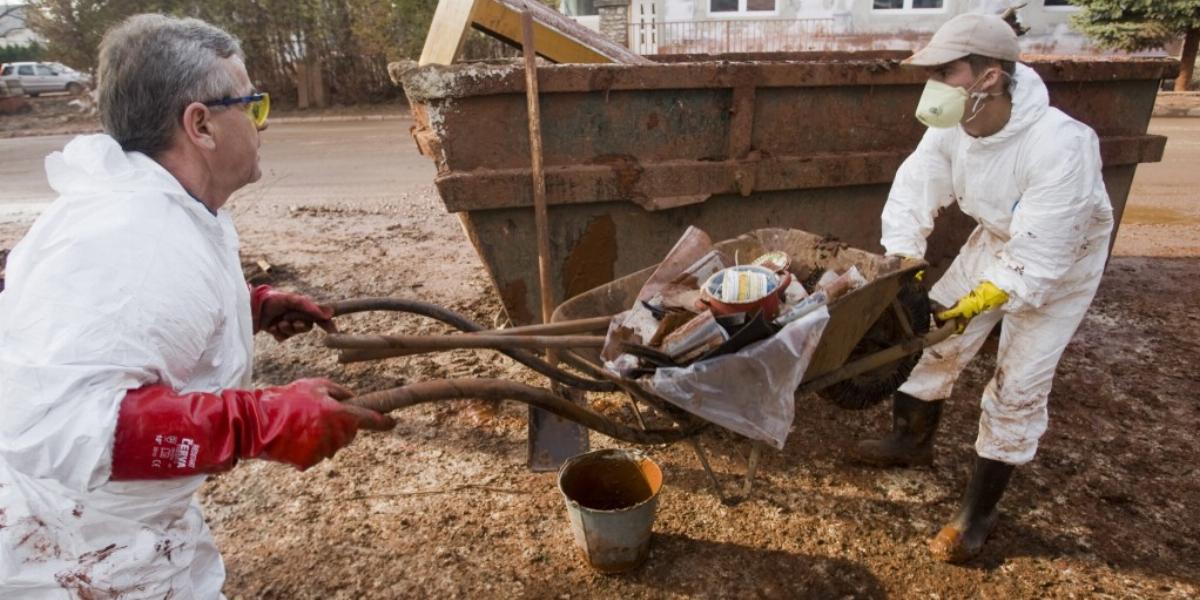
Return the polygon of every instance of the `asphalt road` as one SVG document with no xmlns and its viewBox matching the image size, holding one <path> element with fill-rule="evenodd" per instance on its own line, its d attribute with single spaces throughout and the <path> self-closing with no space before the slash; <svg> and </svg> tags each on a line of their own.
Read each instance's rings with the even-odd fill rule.
<svg viewBox="0 0 1200 600">
<path fill-rule="evenodd" d="M 236 201 L 264 199 L 273 202 L 333 200 L 343 202 L 359 199 L 386 200 L 431 182 L 436 172 L 431 161 L 419 155 L 408 133 L 411 121 L 403 120 L 276 124 L 266 131 L 262 151 L 263 180 L 239 192 Z M 1123 225 L 1131 226 L 1131 234 L 1139 227 L 1190 227 L 1200 222 L 1200 202 L 1196 202 L 1200 181 L 1200 119 L 1154 119 L 1149 130 L 1170 137 L 1163 162 L 1140 165 Z M 0 139 L 0 222 L 27 218 L 55 196 L 45 180 L 42 162 L 46 155 L 63 147 L 73 136 L 60 136 Z"/>
<path fill-rule="evenodd" d="M 358 198 L 389 198 L 414 187 L 431 183 L 435 173 L 434 163 L 418 154 L 408 131 L 411 121 L 399 119 L 379 121 L 288 123 L 272 125 L 265 133 L 261 150 L 262 180 L 238 192 L 237 201 L 265 198 L 277 202 L 302 201 L 310 202 L 327 198 L 342 201 Z M 55 195 L 45 179 L 43 160 L 49 153 L 62 149 L 73 135 L 0 139 L 0 222 L 29 218 L 38 207 L 53 200 Z"/>
</svg>

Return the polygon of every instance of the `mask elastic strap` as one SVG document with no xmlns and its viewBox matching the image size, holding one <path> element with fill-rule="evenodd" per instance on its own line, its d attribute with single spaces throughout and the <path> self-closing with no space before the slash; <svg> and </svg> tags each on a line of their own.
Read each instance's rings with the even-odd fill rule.
<svg viewBox="0 0 1200 600">
<path fill-rule="evenodd" d="M 962 122 L 968 123 L 978 116 L 981 104 L 989 97 L 999 96 L 1003 95 L 1003 92 L 994 92 L 990 93 L 984 92 L 971 92 L 970 89 L 973 89 L 986 75 L 986 73 L 978 78 L 968 89 L 969 97 L 976 99 L 972 106 L 972 115 Z M 1003 76 L 1008 77 L 1007 73 L 1001 70 L 1000 72 Z"/>
</svg>

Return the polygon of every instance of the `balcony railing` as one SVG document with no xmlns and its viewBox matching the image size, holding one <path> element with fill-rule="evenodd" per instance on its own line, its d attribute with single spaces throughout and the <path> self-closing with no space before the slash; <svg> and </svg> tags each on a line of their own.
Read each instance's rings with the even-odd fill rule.
<svg viewBox="0 0 1200 600">
<path fill-rule="evenodd" d="M 640 54 L 665 54 L 771 52 L 802 51 L 821 47 L 819 39 L 828 37 L 834 29 L 834 19 L 734 19 L 699 21 L 659 22 L 648 21 L 631 23 L 629 33 L 630 47 Z"/>
</svg>

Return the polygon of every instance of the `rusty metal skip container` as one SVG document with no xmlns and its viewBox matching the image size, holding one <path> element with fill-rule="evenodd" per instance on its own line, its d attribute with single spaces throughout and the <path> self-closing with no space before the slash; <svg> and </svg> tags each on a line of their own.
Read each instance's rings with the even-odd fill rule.
<svg viewBox="0 0 1200 600">
<path fill-rule="evenodd" d="M 729 239 L 756 228 L 793 228 L 833 237 L 862 250 L 880 252 L 880 216 L 897 167 L 913 150 L 926 129 L 912 115 L 927 75 L 898 65 L 910 53 L 875 51 L 654 57 L 656 64 L 561 64 L 538 69 L 555 304 L 657 262 L 690 224 L 702 228 L 715 239 Z M 438 165 L 436 185 L 447 210 L 458 214 L 513 322 L 521 325 L 537 321 L 537 272 L 523 70 L 516 62 L 419 67 L 404 73 L 403 82 L 414 117 L 413 135 L 421 151 Z M 1048 86 L 1051 104 L 1093 128 L 1100 137 L 1104 181 L 1119 224 L 1137 164 L 1161 159 L 1166 138 L 1146 133 L 1160 81 L 1178 73 L 1178 62 L 1167 58 L 1023 56 Z M 976 224 L 953 206 L 940 215 L 926 255 L 931 280 L 947 266 Z"/>
<path fill-rule="evenodd" d="M 648 558 L 659 492 L 662 485 L 662 473 L 657 464 L 640 451 L 621 449 L 604 449 L 578 455 L 565 462 L 559 470 L 558 485 L 566 503 L 568 517 L 575 542 L 590 566 L 602 573 L 619 573 L 636 568 Z"/>
</svg>

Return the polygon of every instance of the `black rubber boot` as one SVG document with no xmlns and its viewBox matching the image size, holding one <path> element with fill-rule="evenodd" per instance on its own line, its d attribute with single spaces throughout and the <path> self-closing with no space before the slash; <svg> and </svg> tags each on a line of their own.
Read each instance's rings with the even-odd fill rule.
<svg viewBox="0 0 1200 600">
<path fill-rule="evenodd" d="M 934 439 L 941 416 L 944 401 L 924 401 L 898 391 L 893 396 L 893 429 L 885 438 L 877 440 L 864 440 L 857 443 L 851 452 L 857 462 L 880 467 L 899 467 L 928 466 L 932 464 Z"/>
<path fill-rule="evenodd" d="M 956 516 L 929 543 L 930 551 L 935 558 L 944 562 L 959 563 L 967 561 L 978 555 L 996 523 L 999 515 L 997 505 L 1009 482 L 1015 466 L 977 456 L 974 472 L 968 486 L 962 506 Z"/>
</svg>

